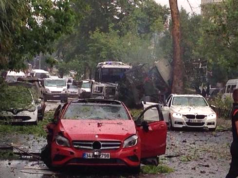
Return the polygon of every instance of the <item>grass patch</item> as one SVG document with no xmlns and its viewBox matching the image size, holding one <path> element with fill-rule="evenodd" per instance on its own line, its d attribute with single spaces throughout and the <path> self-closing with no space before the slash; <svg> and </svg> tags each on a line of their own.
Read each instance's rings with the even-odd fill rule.
<svg viewBox="0 0 238 178">
<path fill-rule="evenodd" d="M 6 150 L 0 150 L 0 160 L 12 160 L 18 158 L 20 157 L 12 152 L 14 151 Z"/>
<path fill-rule="evenodd" d="M 174 170 L 166 165 L 161 165 L 155 166 L 147 165 L 142 167 L 142 172 L 146 174 L 152 174 L 165 173 L 169 173 L 174 172 Z"/>
<path fill-rule="evenodd" d="M 130 112 L 134 120 L 136 120 L 143 111 L 143 109 L 130 109 Z"/>
<path fill-rule="evenodd" d="M 39 121 L 38 124 L 39 125 L 31 125 L 23 124 L 15 125 L 4 123 L 0 123 L 0 134 L 2 135 L 6 134 L 5 135 L 10 133 L 11 134 L 32 134 L 36 136 L 46 136 L 46 133 L 44 129 L 45 126 L 52 121 L 54 112 L 46 112 L 43 121 Z"/>
</svg>

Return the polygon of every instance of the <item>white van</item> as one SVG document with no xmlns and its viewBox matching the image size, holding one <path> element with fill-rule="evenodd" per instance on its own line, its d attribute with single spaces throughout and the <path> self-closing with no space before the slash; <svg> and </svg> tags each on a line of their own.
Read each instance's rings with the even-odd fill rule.
<svg viewBox="0 0 238 178">
<path fill-rule="evenodd" d="M 6 76 L 5 81 L 9 83 L 12 82 L 16 82 L 18 78 L 25 78 L 26 77 L 25 73 L 21 71 L 19 72 L 12 71 L 8 71 Z"/>
<path fill-rule="evenodd" d="M 45 78 L 43 81 L 45 89 L 44 98 L 45 101 L 50 100 L 60 100 L 62 102 L 66 102 L 68 99 L 68 89 L 66 79 L 58 78 Z"/>
<path fill-rule="evenodd" d="M 228 80 L 225 87 L 225 91 L 223 95 L 222 94 L 222 98 L 223 100 L 228 97 L 232 99 L 232 94 L 234 89 L 238 88 L 238 79 L 232 79 Z"/>
<path fill-rule="evenodd" d="M 49 72 L 41 69 L 33 69 L 30 73 L 30 74 L 32 77 L 41 78 L 39 79 L 49 78 L 50 77 Z"/>
</svg>

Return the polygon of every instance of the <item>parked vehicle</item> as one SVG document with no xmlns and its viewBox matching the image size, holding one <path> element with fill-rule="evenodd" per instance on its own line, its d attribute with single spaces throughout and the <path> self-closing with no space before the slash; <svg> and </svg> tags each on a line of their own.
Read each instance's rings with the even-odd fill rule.
<svg viewBox="0 0 238 178">
<path fill-rule="evenodd" d="M 40 79 L 49 78 L 50 76 L 49 72 L 41 69 L 34 69 L 30 72 L 30 76 L 35 77 Z"/>
<path fill-rule="evenodd" d="M 37 124 L 38 120 L 38 105 L 40 104 L 40 100 L 34 98 L 33 94 L 33 90 L 31 90 L 31 85 L 26 83 L 25 84 L 17 83 L 12 83 L 12 85 L 4 86 L 5 87 L 0 89 L 5 90 L 5 91 L 1 97 L 2 97 L 2 102 L 6 102 L 5 103 L 1 103 L 0 112 L 0 119 L 7 122 L 18 123 L 22 122 L 25 123 L 30 123 Z"/>
<path fill-rule="evenodd" d="M 154 164 L 158 164 L 157 156 L 165 154 L 167 129 L 166 123 L 163 120 L 163 116 L 159 107 L 156 105 L 151 106 L 143 111 L 136 121 L 134 122 L 129 111 L 122 102 L 114 100 L 90 99 L 80 99 L 80 100 L 67 103 L 62 108 L 60 104 L 56 110 L 54 116 L 55 121 L 47 126 L 48 132 L 47 141 L 48 143 L 41 153 L 42 159 L 49 168 L 75 165 L 94 166 L 120 166 L 129 167 L 136 171 L 140 171 L 140 164 L 141 160 L 154 159 Z M 158 111 L 152 116 L 146 114 L 150 109 Z"/>
<path fill-rule="evenodd" d="M 225 88 L 224 94 L 222 96 L 223 101 L 225 98 L 231 98 L 232 100 L 232 94 L 234 89 L 238 88 L 238 79 L 231 79 L 227 81 Z"/>
<path fill-rule="evenodd" d="M 78 98 L 78 90 L 79 90 L 77 85 L 69 84 L 67 84 L 68 88 L 68 97 L 73 98 Z"/>
<path fill-rule="evenodd" d="M 79 88 L 78 95 L 79 93 L 79 98 L 84 98 L 84 96 L 86 96 L 90 97 L 91 96 L 91 92 L 92 82 L 91 80 L 84 80 L 80 82 L 82 83 L 81 84 Z"/>
<path fill-rule="evenodd" d="M 107 83 L 93 82 L 92 85 L 91 94 L 91 98 L 109 99 L 116 99 L 118 98 L 118 94 L 117 87 L 119 85 L 112 83 Z"/>
<path fill-rule="evenodd" d="M 68 100 L 68 96 L 67 85 L 66 79 L 58 78 L 45 78 L 43 81 L 44 86 L 45 88 L 44 99 L 45 101 L 50 100 L 59 100 L 63 102 L 66 102 Z"/>
<path fill-rule="evenodd" d="M 25 78 L 26 77 L 25 73 L 21 71 L 19 72 L 12 71 L 8 71 L 6 76 L 5 81 L 9 83 L 12 82 L 17 82 L 18 78 Z"/>
<path fill-rule="evenodd" d="M 165 120 L 168 124 L 169 129 L 178 128 L 187 128 L 185 127 L 194 128 L 207 128 L 212 131 L 216 129 L 217 123 L 217 118 L 216 114 L 212 108 L 209 105 L 204 97 L 200 95 L 184 95 L 172 94 L 167 98 L 165 106 L 161 106 L 162 108 L 162 112 Z"/>
</svg>

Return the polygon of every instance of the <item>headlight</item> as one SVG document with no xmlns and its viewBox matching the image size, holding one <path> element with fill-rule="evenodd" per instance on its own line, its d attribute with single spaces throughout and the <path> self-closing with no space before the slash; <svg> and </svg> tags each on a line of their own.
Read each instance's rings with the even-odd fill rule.
<svg viewBox="0 0 238 178">
<path fill-rule="evenodd" d="M 134 135 L 128 138 L 124 141 L 123 148 L 131 147 L 136 145 L 138 141 L 138 136 L 136 135 Z"/>
<path fill-rule="evenodd" d="M 57 135 L 56 138 L 56 144 L 60 146 L 70 147 L 69 140 L 66 138 L 60 135 Z"/>
<path fill-rule="evenodd" d="M 175 118 L 182 118 L 182 114 L 177 113 L 173 113 L 172 117 L 173 116 Z"/>
<path fill-rule="evenodd" d="M 63 89 L 62 93 L 68 93 L 68 90 L 67 89 Z"/>
<path fill-rule="evenodd" d="M 31 105 L 27 110 L 31 112 L 34 112 L 36 109 L 37 108 L 33 105 Z"/>
<path fill-rule="evenodd" d="M 207 119 L 215 119 L 216 118 L 216 114 L 209 114 L 208 116 L 207 114 Z"/>
</svg>

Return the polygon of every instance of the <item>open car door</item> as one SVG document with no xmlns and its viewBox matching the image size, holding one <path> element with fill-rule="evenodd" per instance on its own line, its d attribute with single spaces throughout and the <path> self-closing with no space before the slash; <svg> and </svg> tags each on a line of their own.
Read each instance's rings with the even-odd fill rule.
<svg viewBox="0 0 238 178">
<path fill-rule="evenodd" d="M 163 116 L 158 104 L 156 105 L 152 105 L 147 108 L 144 110 L 136 121 L 136 128 L 141 140 L 141 157 L 144 158 L 150 158 L 165 154 L 166 147 L 167 127 L 167 126 L 163 118 Z"/>
</svg>

